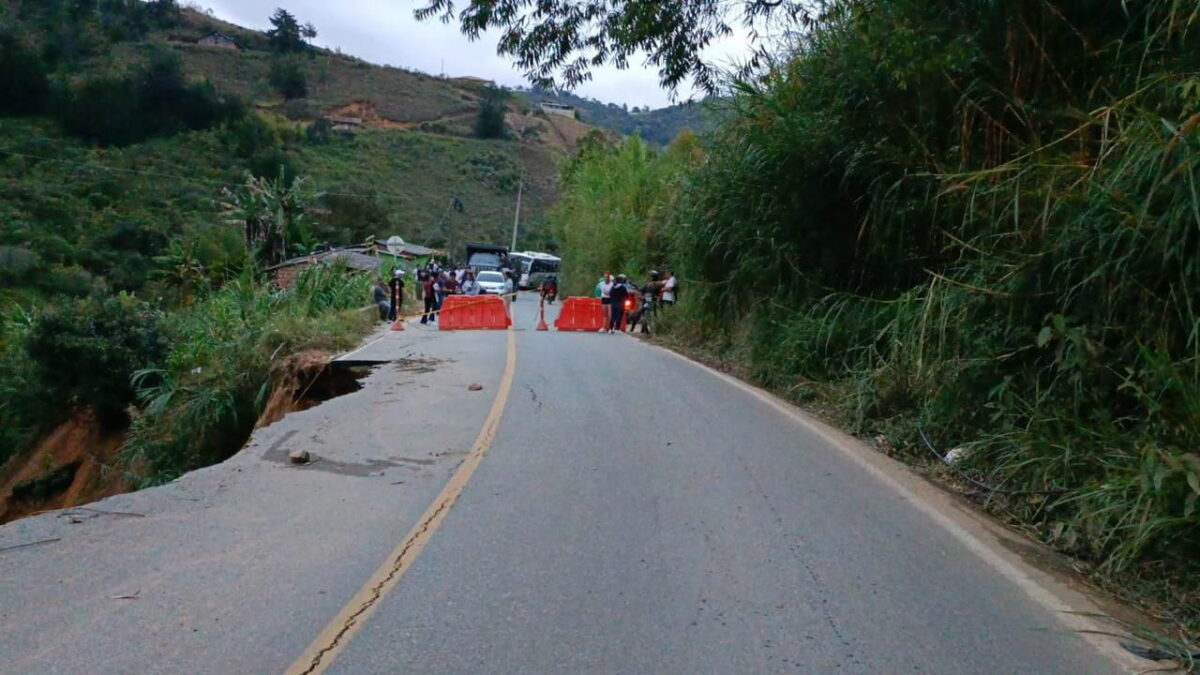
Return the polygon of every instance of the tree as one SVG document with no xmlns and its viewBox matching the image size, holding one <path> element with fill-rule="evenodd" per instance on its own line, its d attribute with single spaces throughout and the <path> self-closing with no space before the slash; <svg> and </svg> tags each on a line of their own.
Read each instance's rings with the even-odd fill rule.
<svg viewBox="0 0 1200 675">
<path fill-rule="evenodd" d="M 50 89 L 45 66 L 41 59 L 16 35 L 6 32 L 0 34 L 0 90 L 6 93 L 0 97 L 0 113 L 31 114 L 42 112 L 48 100 Z"/>
<path fill-rule="evenodd" d="M 152 52 L 146 64 L 121 75 L 107 75 L 88 77 L 64 90 L 53 111 L 65 132 L 99 143 L 109 145 L 126 145 L 154 136 L 170 135 L 187 130 L 206 129 L 225 121 L 237 119 L 245 114 L 244 106 L 235 97 L 220 97 L 209 82 L 188 83 L 184 76 L 179 57 L 173 53 L 157 50 Z"/>
<path fill-rule="evenodd" d="M 509 92 L 499 87 L 489 86 L 484 89 L 480 101 L 481 109 L 475 125 L 475 133 L 477 137 L 484 139 L 503 138 L 506 134 L 505 116 Z"/>
<path fill-rule="evenodd" d="M 181 11 L 179 6 L 177 0 L 151 0 L 146 7 L 149 17 L 159 27 L 169 27 L 177 25 L 181 18 Z"/>
<path fill-rule="evenodd" d="M 267 31 L 271 47 L 278 53 L 297 53 L 305 51 L 308 47 L 305 39 L 314 39 L 317 35 L 317 30 L 311 23 L 307 23 L 302 26 L 294 15 L 279 7 L 269 19 L 273 28 Z"/>
<path fill-rule="evenodd" d="M 727 7 L 732 4 L 700 0 L 677 0 L 670 2 L 647 2 L 643 0 L 468 0 L 460 10 L 454 0 L 428 0 L 428 4 L 414 12 L 419 20 L 437 17 L 444 22 L 457 20 L 462 32 L 474 41 L 493 28 L 501 33 L 497 51 L 512 57 L 536 86 L 553 89 L 558 79 L 569 89 L 591 78 L 589 69 L 607 63 L 623 69 L 642 51 L 658 69 L 661 85 L 674 90 L 689 77 L 704 91 L 715 92 L 719 79 L 717 69 L 701 60 L 702 50 L 715 40 L 733 35 Z M 826 5 L 826 0 L 740 0 L 742 23 L 753 29 L 775 15 L 807 23 L 811 12 Z"/>
<path fill-rule="evenodd" d="M 244 185 L 235 190 L 223 189 L 222 209 L 228 223 L 242 228 L 248 250 L 260 261 L 268 265 L 280 263 L 289 255 L 288 242 L 300 243 L 310 238 L 306 223 L 306 209 L 313 197 L 303 177 L 290 181 L 281 166 L 275 179 L 248 175 Z"/>
<path fill-rule="evenodd" d="M 126 406 L 136 399 L 131 377 L 135 371 L 155 363 L 165 356 L 167 348 L 166 337 L 160 329 L 161 316 L 152 306 L 130 294 L 121 293 L 115 296 L 99 296 L 67 303 L 57 303 L 36 318 L 29 335 L 28 352 L 40 372 L 43 385 L 55 394 L 55 399 L 93 407 L 104 422 L 118 424 L 124 421 Z"/>
<path fill-rule="evenodd" d="M 269 79 L 273 88 L 288 100 L 304 98 L 308 93 L 306 76 L 300 63 L 292 58 L 277 57 L 272 63 Z"/>
</svg>

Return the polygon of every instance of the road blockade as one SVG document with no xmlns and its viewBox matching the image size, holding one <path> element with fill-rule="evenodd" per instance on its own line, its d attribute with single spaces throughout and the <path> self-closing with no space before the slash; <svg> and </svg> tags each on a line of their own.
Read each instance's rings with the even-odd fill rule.
<svg viewBox="0 0 1200 675">
<path fill-rule="evenodd" d="M 560 331 L 588 331 L 595 332 L 604 327 L 604 316 L 602 306 L 598 298 L 570 297 L 563 301 L 562 308 L 558 317 L 555 322 L 555 328 Z"/>
<path fill-rule="evenodd" d="M 472 296 L 462 295 L 445 296 L 442 307 L 438 315 L 439 330 L 505 330 L 512 324 L 502 297 L 494 295 Z"/>
</svg>

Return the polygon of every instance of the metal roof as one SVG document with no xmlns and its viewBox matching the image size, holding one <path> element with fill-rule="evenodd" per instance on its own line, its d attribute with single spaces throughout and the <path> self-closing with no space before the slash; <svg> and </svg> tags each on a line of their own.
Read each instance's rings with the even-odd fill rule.
<svg viewBox="0 0 1200 675">
<path fill-rule="evenodd" d="M 376 257 L 356 250 L 339 249 L 341 250 L 323 251 L 290 259 L 276 265 L 266 268 L 268 272 L 283 268 L 305 264 L 334 262 L 339 260 L 344 262 L 348 268 L 358 270 L 375 270 L 379 268 L 380 260 Z"/>
</svg>

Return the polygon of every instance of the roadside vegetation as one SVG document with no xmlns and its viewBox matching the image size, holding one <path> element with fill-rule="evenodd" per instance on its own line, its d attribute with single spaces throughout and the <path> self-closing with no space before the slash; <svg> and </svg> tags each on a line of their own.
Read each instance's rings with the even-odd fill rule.
<svg viewBox="0 0 1200 675">
<path fill-rule="evenodd" d="M 579 292 L 604 268 L 635 274 L 670 263 L 680 272 L 682 305 L 665 321 L 668 337 L 828 415 L 906 460 L 943 467 L 933 456 L 960 447 L 950 479 L 979 501 L 1076 559 L 1096 579 L 1135 597 L 1153 598 L 1168 618 L 1199 629 L 1200 485 L 1200 199 L 1196 181 L 1200 150 L 1200 25 L 1193 4 L 1170 0 L 1124 3 L 966 1 L 953 6 L 912 0 L 829 2 L 795 45 L 758 74 L 735 80 L 715 130 L 656 154 L 635 139 L 610 148 L 588 148 L 567 171 L 567 196 L 556 217 L 567 254 L 564 273 Z"/>
<path fill-rule="evenodd" d="M 165 482 L 190 470 L 222 460 L 245 443 L 270 395 L 274 384 L 272 369 L 284 356 L 311 349 L 334 352 L 354 346 L 377 321 L 373 311 L 360 311 L 374 281 L 370 275 L 352 275 L 339 265 L 316 266 L 301 273 L 293 290 L 277 293 L 248 270 L 196 304 L 173 314 L 161 327 L 170 348 L 159 359 L 148 361 L 129 375 L 137 394 L 130 433 L 123 449 L 125 465 L 136 468 L 139 485 Z"/>
<path fill-rule="evenodd" d="M 127 434 L 119 466 L 135 483 L 157 483 L 225 457 L 242 446 L 274 381 L 271 369 L 295 351 L 341 349 L 353 344 L 373 325 L 371 316 L 355 310 L 370 303 L 370 278 L 338 267 L 308 271 L 286 292 L 271 289 L 264 267 L 321 246 L 357 243 L 399 227 L 397 202 L 338 173 L 358 151 L 395 151 L 390 138 L 376 130 L 354 137 L 316 128 L 311 116 L 295 122 L 280 112 L 255 110 L 218 80 L 194 76 L 196 53 L 238 62 L 241 51 L 171 43 L 163 37 L 184 36 L 193 41 L 212 32 L 211 20 L 169 1 L 0 3 L 0 183 L 0 401 L 0 464 L 25 457 L 50 431 L 90 410 L 106 436 Z M 221 27 L 247 44 L 314 69 L 304 40 L 315 31 L 277 14 L 286 38 L 276 46 L 264 35 Z M 462 169 L 474 155 L 495 155 L 491 144 L 461 139 L 466 146 L 427 180 L 449 177 L 475 183 Z M 483 183 L 463 191 L 477 208 L 497 193 L 495 209 L 507 212 L 507 195 Z M 374 179 L 392 180 L 410 170 L 398 162 L 376 169 Z M 429 214 L 442 205 L 442 195 L 430 195 Z M 271 89 L 265 66 L 261 86 Z"/>
<path fill-rule="evenodd" d="M 0 468 L 87 407 L 110 433 L 129 431 L 126 456 L 141 482 L 165 480 L 237 449 L 253 424 L 271 368 L 294 351 L 343 348 L 367 330 L 370 318 L 348 311 L 371 303 L 364 278 L 337 274 L 301 276 L 298 288 L 277 294 L 268 289 L 264 267 L 328 246 L 343 246 L 394 233 L 426 245 L 508 237 L 518 188 L 524 176 L 522 236 L 548 243 L 543 215 L 556 194 L 558 139 L 515 139 L 505 130 L 506 92 L 373 64 L 308 45 L 317 29 L 284 9 L 275 10 L 268 33 L 244 30 L 169 0 L 0 2 L 0 212 Z M 331 118 L 361 120 L 356 129 L 336 128 Z M 224 46 L 198 44 L 216 35 Z M 478 115 L 483 128 L 478 139 L 472 125 Z"/>
</svg>

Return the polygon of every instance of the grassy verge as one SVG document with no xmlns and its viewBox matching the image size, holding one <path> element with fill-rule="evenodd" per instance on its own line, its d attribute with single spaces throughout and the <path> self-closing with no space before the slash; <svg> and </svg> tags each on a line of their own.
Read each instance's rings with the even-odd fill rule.
<svg viewBox="0 0 1200 675">
<path fill-rule="evenodd" d="M 129 437 L 122 450 L 124 462 L 136 469 L 141 486 L 165 482 L 196 468 L 224 460 L 244 445 L 272 391 L 272 366 L 293 353 L 308 350 L 338 351 L 353 346 L 376 325 L 375 315 L 357 310 L 370 295 L 371 276 L 351 276 L 337 266 L 320 266 L 304 271 L 294 289 L 279 294 L 248 275 L 233 281 L 192 307 L 175 314 L 166 329 L 173 347 L 161 365 L 137 371 L 132 378 L 139 391 Z"/>
</svg>

